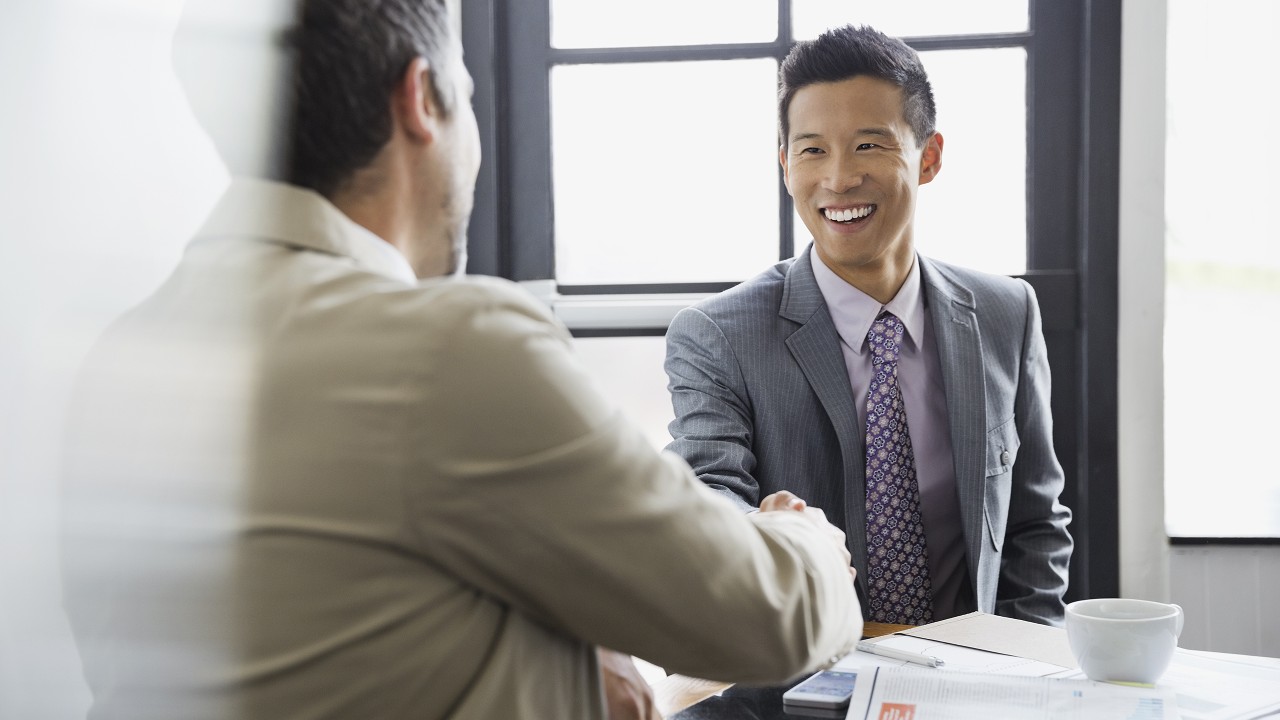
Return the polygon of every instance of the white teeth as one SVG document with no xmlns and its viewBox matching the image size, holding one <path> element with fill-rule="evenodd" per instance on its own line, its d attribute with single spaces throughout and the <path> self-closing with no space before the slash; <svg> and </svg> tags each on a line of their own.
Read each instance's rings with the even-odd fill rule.
<svg viewBox="0 0 1280 720">
<path fill-rule="evenodd" d="M 872 212 L 873 206 L 864 206 L 856 209 L 849 209 L 837 210 L 825 209 L 824 214 L 827 219 L 838 222 L 847 222 L 857 218 L 863 218 L 867 216 Z"/>
</svg>

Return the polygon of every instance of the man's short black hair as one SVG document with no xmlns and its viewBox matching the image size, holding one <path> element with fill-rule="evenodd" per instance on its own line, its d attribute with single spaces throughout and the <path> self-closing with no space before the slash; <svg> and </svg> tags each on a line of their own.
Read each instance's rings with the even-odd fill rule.
<svg viewBox="0 0 1280 720">
<path fill-rule="evenodd" d="M 795 94 L 802 88 L 815 83 L 843 81 L 861 74 L 889 81 L 902 90 L 904 118 L 909 125 L 918 144 L 922 144 L 935 133 L 936 111 L 931 86 L 918 54 L 903 42 L 867 26 L 846 25 L 828 30 L 815 39 L 796 43 L 780 66 L 778 88 L 779 135 L 781 145 L 786 146 L 789 129 L 788 111 Z"/>
<path fill-rule="evenodd" d="M 446 0 L 299 0 L 297 20 L 288 38 L 294 55 L 293 102 L 287 177 L 289 182 L 330 196 L 342 187 L 355 171 L 369 164 L 391 137 L 390 102 L 393 90 L 410 63 L 421 55 L 430 65 L 432 98 L 446 115 L 452 113 L 459 98 L 440 90 L 440 72 L 451 60 L 450 52 L 456 39 Z"/>
</svg>

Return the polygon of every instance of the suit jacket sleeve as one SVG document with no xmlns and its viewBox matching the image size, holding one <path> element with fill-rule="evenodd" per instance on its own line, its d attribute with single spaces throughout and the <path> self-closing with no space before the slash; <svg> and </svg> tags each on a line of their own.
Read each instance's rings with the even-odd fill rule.
<svg viewBox="0 0 1280 720">
<path fill-rule="evenodd" d="M 699 308 L 688 308 L 676 314 L 667 331 L 666 369 L 675 417 L 669 427 L 673 442 L 666 448 L 685 458 L 699 478 L 710 487 L 730 498 L 744 511 L 757 507 L 761 499 L 759 486 L 753 475 L 757 460 L 752 450 L 753 425 L 750 395 L 735 353 L 719 326 Z"/>
<path fill-rule="evenodd" d="M 1068 569 L 1073 543 L 1067 528 L 1072 513 L 1058 501 L 1064 486 L 1064 475 L 1053 451 L 1050 403 L 1050 374 L 1038 305 L 1033 289 L 1024 282 L 1026 294 L 1026 324 L 1021 353 L 1022 363 L 1014 410 L 1020 444 L 1012 472 L 1011 493 L 997 598 L 998 614 L 1049 624 L 1061 625 L 1064 614 L 1063 597 L 1067 589 Z"/>
<path fill-rule="evenodd" d="M 520 290 L 499 287 L 483 292 L 458 293 L 451 306 L 433 310 L 453 314 L 444 361 L 422 380 L 430 411 L 414 418 L 416 446 L 406 480 L 412 530 L 423 553 L 480 591 L 502 599 L 508 606 L 574 638 L 642 657 L 673 672 L 737 682 L 781 682 L 847 651 L 861 632 L 861 615 L 841 552 L 796 513 L 764 513 L 747 516 L 698 482 L 683 459 L 657 450 L 598 391 L 571 351 L 568 333 Z"/>
</svg>

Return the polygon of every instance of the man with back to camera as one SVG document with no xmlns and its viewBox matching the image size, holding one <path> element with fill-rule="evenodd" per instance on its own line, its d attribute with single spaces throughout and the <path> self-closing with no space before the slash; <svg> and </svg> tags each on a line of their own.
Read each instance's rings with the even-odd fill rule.
<svg viewBox="0 0 1280 720">
<path fill-rule="evenodd" d="M 161 288 L 113 325 L 96 344 L 78 384 L 67 449 L 64 554 L 65 603 L 94 700 L 90 718 L 429 718 L 476 719 L 657 717 L 627 655 L 641 656 L 673 672 L 734 682 L 782 683 L 851 650 L 862 625 L 842 533 L 789 493 L 767 498 L 769 512 L 746 516 L 700 484 L 680 457 L 656 451 L 591 384 L 562 325 L 517 286 L 501 280 L 458 277 L 480 155 L 470 82 L 444 0 L 305 0 L 290 38 L 294 56 L 290 183 L 236 179 Z"/>
<path fill-rule="evenodd" d="M 915 50 L 869 27 L 844 26 L 795 46 L 779 69 L 780 162 L 799 215 L 814 238 L 810 248 L 742 284 L 678 313 L 667 332 L 667 368 L 675 413 L 670 448 L 685 457 L 704 482 L 750 509 L 766 494 L 787 489 L 822 507 L 846 532 L 868 621 L 920 624 L 978 610 L 1048 624 L 1061 624 L 1072 543 L 1067 527 L 1071 512 L 1058 501 L 1065 479 L 1052 447 L 1049 371 L 1036 297 L 1026 282 L 957 267 L 917 255 L 913 230 L 917 190 L 938 175 L 943 147 L 929 82 Z"/>
</svg>

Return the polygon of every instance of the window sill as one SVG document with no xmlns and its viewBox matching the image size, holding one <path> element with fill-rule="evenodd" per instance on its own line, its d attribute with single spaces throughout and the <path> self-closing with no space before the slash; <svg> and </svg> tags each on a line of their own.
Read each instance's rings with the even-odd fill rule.
<svg viewBox="0 0 1280 720">
<path fill-rule="evenodd" d="M 1169 537 L 1170 546 L 1271 546 L 1280 545 L 1280 537 L 1238 537 L 1223 536 L 1219 537 Z"/>
<path fill-rule="evenodd" d="M 662 335 L 677 312 L 715 293 L 668 293 L 646 294 L 566 295 L 557 292 L 554 281 L 549 280 L 521 281 L 522 286 L 552 310 L 556 317 L 564 323 L 575 336 L 606 335 Z"/>
</svg>

